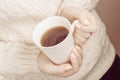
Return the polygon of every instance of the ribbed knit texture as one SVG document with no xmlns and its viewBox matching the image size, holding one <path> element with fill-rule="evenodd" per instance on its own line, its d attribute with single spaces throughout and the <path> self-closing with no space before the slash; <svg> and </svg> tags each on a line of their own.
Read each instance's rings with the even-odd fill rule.
<svg viewBox="0 0 120 80">
<path fill-rule="evenodd" d="M 98 0 L 0 0 L 0 80 L 99 80 L 109 68 L 111 66 L 114 59 L 115 53 L 114 49 L 108 38 L 106 34 L 105 26 L 104 25 L 99 18 L 99 17 L 95 11 L 93 10 L 96 5 Z M 80 71 L 74 75 L 68 78 L 63 78 L 55 77 L 48 75 L 45 74 L 39 71 L 37 67 L 37 58 L 40 51 L 34 44 L 32 40 L 32 34 L 33 30 L 38 23 L 45 18 L 56 15 L 61 7 L 63 7 L 68 4 L 72 4 L 77 5 L 81 7 L 90 11 L 95 16 L 97 23 L 97 25 L 98 29 L 96 33 L 92 34 L 91 36 L 88 40 L 83 47 L 83 57 L 82 66 L 80 67 Z"/>
</svg>

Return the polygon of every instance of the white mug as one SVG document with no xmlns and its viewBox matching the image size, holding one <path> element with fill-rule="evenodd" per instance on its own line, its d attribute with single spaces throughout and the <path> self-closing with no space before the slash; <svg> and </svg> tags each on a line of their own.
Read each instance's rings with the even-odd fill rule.
<svg viewBox="0 0 120 80">
<path fill-rule="evenodd" d="M 33 40 L 36 45 L 41 49 L 48 58 L 56 64 L 61 64 L 66 62 L 70 60 L 69 59 L 70 53 L 74 46 L 73 33 L 74 28 L 70 22 L 66 18 L 58 16 L 52 16 L 54 17 L 49 17 L 40 22 L 37 26 L 38 27 L 35 27 L 33 34 Z M 69 32 L 66 38 L 61 42 L 53 46 L 47 47 L 42 46 L 42 45 L 40 41 L 45 32 L 52 28 L 53 28 L 57 26 L 62 26 L 68 29 Z"/>
</svg>

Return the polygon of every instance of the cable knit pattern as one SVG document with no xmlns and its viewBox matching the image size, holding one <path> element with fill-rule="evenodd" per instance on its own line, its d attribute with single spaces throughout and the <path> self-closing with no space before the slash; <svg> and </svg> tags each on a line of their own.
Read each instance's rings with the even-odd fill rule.
<svg viewBox="0 0 120 80">
<path fill-rule="evenodd" d="M 99 0 L 0 0 L 0 80 L 99 80 L 109 68 L 111 65 L 114 59 L 115 53 L 114 49 L 108 38 L 106 34 L 105 26 L 104 25 L 99 18 L 99 17 L 95 11 L 93 10 L 96 5 L 98 1 Z M 95 17 L 97 21 L 97 23 L 98 31 L 92 35 L 83 47 L 83 60 L 81 68 L 80 66 L 80 71 L 74 75 L 68 78 L 52 77 L 54 76 L 47 75 L 39 71 L 37 67 L 37 58 L 40 51 L 33 43 L 32 38 L 32 33 L 35 26 L 42 20 L 47 17 L 57 15 L 58 11 L 69 4 L 71 4 L 79 6 L 90 11 Z"/>
</svg>

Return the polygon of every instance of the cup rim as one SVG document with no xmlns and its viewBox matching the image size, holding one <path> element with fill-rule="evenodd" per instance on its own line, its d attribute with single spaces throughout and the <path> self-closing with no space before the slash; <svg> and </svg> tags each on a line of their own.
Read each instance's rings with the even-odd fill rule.
<svg viewBox="0 0 120 80">
<path fill-rule="evenodd" d="M 56 47 L 65 42 L 69 37 L 72 32 L 71 29 L 72 26 L 70 22 L 67 18 L 60 16 L 51 16 L 53 17 L 49 17 L 43 20 L 39 23 L 38 24 L 34 29 L 33 34 L 33 41 L 38 47 L 43 48 L 51 48 Z M 70 26 L 69 31 L 68 29 L 69 32 L 65 39 L 59 43 L 55 45 L 46 47 L 41 45 L 41 42 L 39 45 L 37 41 L 36 42 L 34 38 L 36 29 L 38 28 L 40 24 L 52 18 L 60 18 L 66 20 L 64 21 L 68 21 L 67 22 Z"/>
</svg>

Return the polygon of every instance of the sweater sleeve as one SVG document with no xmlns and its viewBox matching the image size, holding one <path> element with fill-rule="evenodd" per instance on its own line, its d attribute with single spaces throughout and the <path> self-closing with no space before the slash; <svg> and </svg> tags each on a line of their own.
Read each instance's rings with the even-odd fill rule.
<svg viewBox="0 0 120 80">
<path fill-rule="evenodd" d="M 63 6 L 70 5 L 76 5 L 88 10 L 91 10 L 95 8 L 99 0 L 64 0 L 63 5 Z"/>
<path fill-rule="evenodd" d="M 63 1 L 59 9 L 58 14 L 60 13 L 63 8 L 69 5 L 77 6 L 90 11 L 94 9 L 99 1 L 100 0 L 63 0 Z"/>
</svg>

